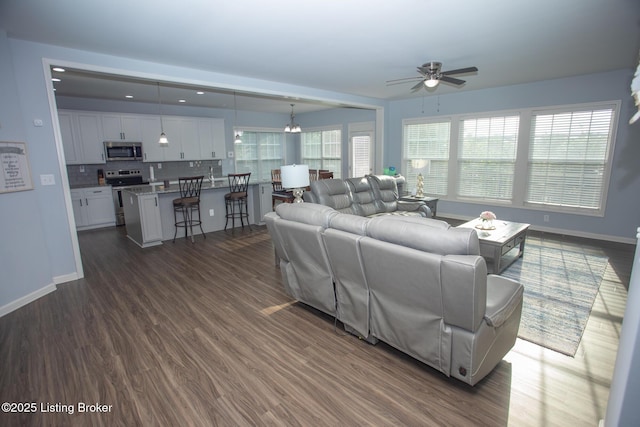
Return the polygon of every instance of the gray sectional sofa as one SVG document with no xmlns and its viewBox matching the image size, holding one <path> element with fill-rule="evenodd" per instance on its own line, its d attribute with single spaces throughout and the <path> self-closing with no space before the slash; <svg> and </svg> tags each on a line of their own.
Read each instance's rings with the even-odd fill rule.
<svg viewBox="0 0 640 427">
<path fill-rule="evenodd" d="M 479 254 L 478 237 L 474 229 L 451 228 L 446 222 L 426 218 L 397 216 L 379 216 L 371 218 L 341 213 L 329 207 L 311 203 L 277 205 L 276 212 L 267 213 L 265 219 L 277 255 L 286 292 L 297 300 L 335 317 L 343 323 L 346 330 L 373 343 L 380 340 L 404 352 L 449 376 L 474 385 L 489 373 L 515 344 L 522 308 L 523 286 L 518 282 L 495 275 L 488 275 L 485 261 Z"/>
<path fill-rule="evenodd" d="M 339 212 L 368 217 L 384 215 L 397 215 L 431 217 L 431 212 L 428 206 L 421 201 L 409 202 L 399 200 L 399 194 L 396 177 L 381 175 L 370 175 L 360 178 L 332 179 L 312 181 L 310 185 L 311 190 L 303 194 L 304 201 L 325 205 L 333 208 Z"/>
</svg>

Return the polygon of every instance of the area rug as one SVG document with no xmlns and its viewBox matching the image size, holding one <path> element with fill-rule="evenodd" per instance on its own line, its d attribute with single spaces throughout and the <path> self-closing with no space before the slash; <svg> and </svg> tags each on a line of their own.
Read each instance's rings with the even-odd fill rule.
<svg viewBox="0 0 640 427">
<path fill-rule="evenodd" d="M 524 255 L 500 274 L 516 280 L 524 285 L 524 294 L 523 311 L 518 336 L 523 339 L 553 350 L 573 357 L 577 350 L 608 262 L 608 257 L 590 254 L 565 248 L 559 248 L 540 245 L 526 241 Z"/>
</svg>

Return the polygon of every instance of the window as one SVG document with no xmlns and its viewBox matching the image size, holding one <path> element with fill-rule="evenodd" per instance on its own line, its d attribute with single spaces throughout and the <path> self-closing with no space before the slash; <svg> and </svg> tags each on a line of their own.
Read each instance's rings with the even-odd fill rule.
<svg viewBox="0 0 640 427">
<path fill-rule="evenodd" d="M 271 181 L 271 170 L 280 168 L 284 161 L 284 134 L 280 131 L 263 131 L 259 130 L 251 131 L 244 130 L 242 137 L 242 143 L 234 145 L 235 153 L 235 167 L 236 173 L 252 172 L 252 181 Z"/>
<path fill-rule="evenodd" d="M 486 204 L 487 202 L 506 206 L 603 216 L 612 165 L 611 160 L 620 101 L 543 108 L 522 108 L 517 111 L 456 115 L 440 118 L 404 119 L 403 124 L 403 146 L 402 173 L 406 176 L 408 189 L 415 189 L 418 172 L 424 175 L 424 193 L 448 200 Z"/>
<path fill-rule="evenodd" d="M 310 169 L 326 169 L 334 172 L 334 178 L 340 178 L 342 165 L 341 154 L 341 129 L 326 129 L 328 130 L 307 131 L 303 131 L 301 135 L 301 143 L 302 149 L 301 160 L 303 164 L 307 164 Z"/>
<path fill-rule="evenodd" d="M 608 160 L 612 138 L 612 124 L 614 116 L 614 106 L 580 111 L 538 112 L 532 116 L 532 121 L 529 153 L 528 178 L 526 203 L 530 205 L 539 205 L 556 206 L 565 208 L 597 211 L 602 210 L 606 179 L 608 175 Z"/>
<path fill-rule="evenodd" d="M 353 177 L 362 177 L 371 173 L 371 139 L 370 135 L 354 135 L 352 138 L 352 147 L 353 169 Z"/>
<path fill-rule="evenodd" d="M 422 174 L 424 178 L 424 190 L 425 194 L 445 196 L 447 192 L 450 134 L 450 121 L 427 123 L 409 123 L 404 126 L 404 148 L 403 159 L 404 173 L 407 180 L 407 189 L 409 190 L 415 187 L 418 174 Z"/>
<path fill-rule="evenodd" d="M 458 195 L 463 198 L 474 198 L 507 201 L 512 199 L 519 124 L 519 116 L 514 115 L 462 120 L 460 131 L 458 165 Z"/>
</svg>

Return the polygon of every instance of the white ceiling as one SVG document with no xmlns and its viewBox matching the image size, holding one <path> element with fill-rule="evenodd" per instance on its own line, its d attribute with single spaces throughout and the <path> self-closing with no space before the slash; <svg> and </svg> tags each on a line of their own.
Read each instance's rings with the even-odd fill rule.
<svg viewBox="0 0 640 427">
<path fill-rule="evenodd" d="M 144 0 L 79 1 L 75 0 L 0 0 L 0 26 L 10 37 L 119 56 L 375 98 L 394 99 L 503 86 L 625 68 L 636 68 L 640 46 L 640 1 L 636 0 L 483 0 L 460 0 L 449 2 L 433 0 L 308 0 L 296 2 L 289 0 L 183 0 L 179 2 Z M 468 82 L 460 88 L 441 84 L 434 90 L 410 93 L 414 83 L 386 86 L 386 80 L 417 76 L 415 67 L 429 61 L 441 61 L 445 70 L 476 66 L 479 73 L 459 76 Z M 84 77 L 74 81 L 69 72 L 65 89 L 63 81 L 58 90 L 71 96 L 119 97 L 139 86 L 140 94 L 137 100 L 157 101 L 157 89 L 154 82 L 145 86 L 122 82 L 115 86 Z M 191 95 L 190 105 L 232 106 L 233 93 L 215 95 L 211 89 L 205 96 L 193 96 L 193 87 L 181 93 L 168 89 L 162 101 L 176 103 L 175 97 Z M 290 101 L 237 95 L 238 109 L 290 111 Z M 317 108 L 302 101 L 295 101 L 297 112 Z"/>
</svg>

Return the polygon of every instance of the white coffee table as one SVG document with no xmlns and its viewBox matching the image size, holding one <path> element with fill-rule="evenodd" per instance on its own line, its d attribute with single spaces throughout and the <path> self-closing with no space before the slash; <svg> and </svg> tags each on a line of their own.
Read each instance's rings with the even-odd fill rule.
<svg viewBox="0 0 640 427">
<path fill-rule="evenodd" d="M 493 221 L 493 225 L 496 229 L 488 230 L 480 229 L 476 226 L 482 226 L 482 220 L 476 218 L 457 227 L 476 229 L 479 239 L 480 249 L 480 253 L 488 262 L 493 268 L 488 272 L 498 274 L 512 263 L 523 255 L 527 231 L 531 224 L 513 222 L 498 220 Z M 513 250 L 518 250 L 517 254 L 508 258 L 504 257 Z"/>
</svg>

